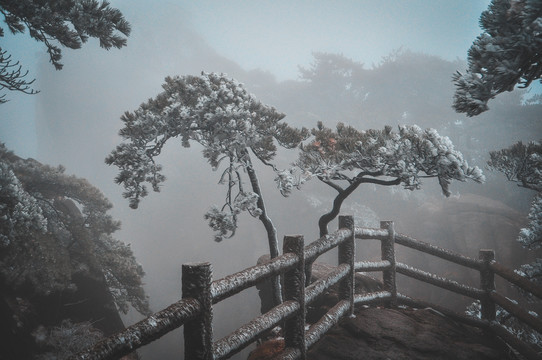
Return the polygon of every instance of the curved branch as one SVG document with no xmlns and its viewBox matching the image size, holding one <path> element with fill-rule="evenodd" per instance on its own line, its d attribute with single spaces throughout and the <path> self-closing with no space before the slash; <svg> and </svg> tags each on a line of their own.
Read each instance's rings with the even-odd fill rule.
<svg viewBox="0 0 542 360">
<path fill-rule="evenodd" d="M 328 224 L 337 217 L 340 211 L 342 204 L 346 198 L 352 194 L 357 188 L 360 184 L 365 183 L 369 183 L 386 186 L 390 186 L 397 185 L 401 183 L 401 179 L 397 178 L 392 180 L 383 180 L 374 178 L 370 178 L 358 177 L 359 175 L 355 179 L 357 180 L 345 189 L 338 190 L 336 186 L 334 188 L 339 191 L 339 194 L 335 197 L 331 211 L 321 216 L 318 222 L 320 234 L 320 236 L 324 236 L 328 234 Z M 331 184 L 324 181 L 327 184 L 333 187 Z"/>
<path fill-rule="evenodd" d="M 278 171 L 278 169 L 274 164 L 270 163 L 257 154 L 252 148 L 250 148 L 255 157 L 257 158 L 265 165 L 271 167 L 274 171 Z"/>
<path fill-rule="evenodd" d="M 372 178 L 363 178 L 363 181 L 359 182 L 362 183 L 370 183 L 379 185 L 388 186 L 398 185 L 401 183 L 401 179 L 399 178 L 398 178 L 391 180 L 384 180 Z"/>
<path fill-rule="evenodd" d="M 345 190 L 335 183 L 320 176 L 317 177 L 317 178 L 324 183 L 328 185 L 339 192 L 340 193 Z"/>
<path fill-rule="evenodd" d="M 335 197 L 331 211 L 321 216 L 318 222 L 320 234 L 320 237 L 324 236 L 328 234 L 328 225 L 332 220 L 336 218 L 340 211 L 343 202 L 362 182 L 357 182 L 352 184 L 345 189 L 339 192 L 339 194 Z"/>
</svg>

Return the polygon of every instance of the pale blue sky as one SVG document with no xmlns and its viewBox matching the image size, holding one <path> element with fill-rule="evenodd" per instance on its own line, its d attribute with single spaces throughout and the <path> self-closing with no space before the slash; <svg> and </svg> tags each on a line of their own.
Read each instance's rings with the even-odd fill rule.
<svg viewBox="0 0 542 360">
<path fill-rule="evenodd" d="M 174 37 L 180 27 L 187 28 L 199 35 L 206 44 L 225 57 L 234 61 L 247 70 L 259 68 L 272 73 L 279 80 L 296 79 L 299 65 L 309 66 L 314 51 L 340 53 L 370 67 L 392 51 L 401 47 L 453 60 L 457 58 L 465 59 L 470 44 L 480 32 L 478 21 L 481 12 L 487 8 L 490 0 L 412 0 L 408 1 L 390 0 L 369 1 L 363 0 L 310 1 L 304 0 L 292 1 L 234 0 L 226 1 L 208 0 L 156 1 L 112 0 L 111 5 L 120 9 L 133 27 L 127 46 L 137 48 L 142 41 L 153 53 L 148 55 L 157 59 L 177 56 L 185 50 L 180 42 L 177 49 L 171 43 L 161 42 L 161 37 Z M 23 157 L 36 157 L 37 147 L 34 121 L 39 95 L 31 96 L 8 92 L 9 103 L 0 106 L 0 140 Z M 0 46 L 7 50 L 29 70 L 29 77 L 40 79 L 37 63 L 45 57 L 45 48 L 24 34 L 0 39 Z M 130 49 L 112 50 L 110 56 L 123 56 L 132 64 L 139 60 L 130 58 Z M 81 52 L 105 52 L 92 42 L 88 43 Z M 70 62 L 69 49 L 64 50 L 65 67 L 77 67 L 76 63 Z"/>
</svg>

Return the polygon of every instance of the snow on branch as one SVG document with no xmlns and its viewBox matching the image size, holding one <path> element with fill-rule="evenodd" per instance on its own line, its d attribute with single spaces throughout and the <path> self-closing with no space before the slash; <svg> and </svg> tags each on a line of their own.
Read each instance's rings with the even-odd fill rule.
<svg viewBox="0 0 542 360">
<path fill-rule="evenodd" d="M 160 184 L 166 180 L 161 173 L 162 166 L 155 161 L 165 143 L 174 138 L 179 138 L 187 148 L 193 140 L 203 146 L 203 156 L 215 171 L 227 159 L 228 164 L 219 181 L 228 187 L 224 206 L 211 208 L 205 217 L 216 232 L 216 241 L 232 236 L 237 226 L 237 215 L 242 211 L 247 211 L 254 217 L 260 216 L 263 210 L 257 203 L 258 194 L 245 191 L 242 186 L 242 177 L 252 165 L 248 150 L 266 164 L 274 158 L 277 148 L 275 142 L 286 148 L 293 148 L 309 135 L 306 129 L 296 129 L 283 122 L 284 114 L 278 112 L 272 107 L 262 104 L 239 83 L 223 74 L 203 73 L 199 76 L 166 77 L 163 87 L 164 91 L 146 102 L 133 112 L 126 112 L 121 119 L 125 123 L 119 134 L 125 139 L 106 159 L 107 164 L 119 166 L 120 171 L 115 181 L 125 187 L 124 196 L 129 199 L 131 208 L 137 208 L 140 200 L 148 194 L 146 183 L 150 184 L 154 191 L 159 191 Z M 271 164 L 279 177 L 284 178 L 283 174 Z"/>
<path fill-rule="evenodd" d="M 344 181 L 350 186 L 366 182 L 388 185 L 402 184 L 406 189 L 413 190 L 421 188 L 423 178 L 437 177 L 445 196 L 450 196 L 449 185 L 452 180 L 466 181 L 468 179 L 478 182 L 484 182 L 482 171 L 477 167 L 470 167 L 460 152 L 456 151 L 449 138 L 440 135 L 433 129 L 423 130 L 417 126 L 399 126 L 397 133 L 388 125 L 382 130 L 374 130 L 360 131 L 352 127 L 339 123 L 335 132 L 319 123 L 318 128 L 312 130 L 313 138 L 310 143 L 303 146 L 298 159 L 295 164 L 302 171 L 303 181 L 315 177 L 333 186 L 340 192 L 342 188 L 337 184 Z"/>
<path fill-rule="evenodd" d="M 476 38 L 468 52 L 468 70 L 464 73 L 457 72 L 453 77 L 456 88 L 453 106 L 456 111 L 465 113 L 469 116 L 474 116 L 488 110 L 488 101 L 503 92 L 513 90 L 515 86 L 526 87 L 542 77 L 542 64 L 540 60 L 540 54 L 542 50 L 542 43 L 539 36 L 542 31 L 542 2 L 538 1 L 512 0 L 492 0 L 487 10 L 483 12 L 480 18 L 480 24 L 484 32 Z"/>
<path fill-rule="evenodd" d="M 527 227 L 521 229 L 518 239 L 523 246 L 532 249 L 539 249 L 542 245 L 542 143 L 533 141 L 526 144 L 519 142 L 505 149 L 490 152 L 490 159 L 488 163 L 489 168 L 503 173 L 509 181 L 515 182 L 520 186 L 537 192 L 532 202 L 528 217 L 529 222 Z"/>
<path fill-rule="evenodd" d="M 8 286 L 15 288 L 24 284 L 31 284 L 37 294 L 48 294 L 54 291 L 73 290 L 76 285 L 72 280 L 75 274 L 103 274 L 110 292 L 120 310 L 127 313 L 130 304 L 143 315 L 149 313 L 149 304 L 142 286 L 143 269 L 137 262 L 129 246 L 110 236 L 121 226 L 108 212 L 112 206 L 106 197 L 86 180 L 78 177 L 66 175 L 63 167 L 52 167 L 31 159 L 20 159 L 0 143 L 0 249 L 2 253 L 0 260 L 0 276 Z"/>
</svg>

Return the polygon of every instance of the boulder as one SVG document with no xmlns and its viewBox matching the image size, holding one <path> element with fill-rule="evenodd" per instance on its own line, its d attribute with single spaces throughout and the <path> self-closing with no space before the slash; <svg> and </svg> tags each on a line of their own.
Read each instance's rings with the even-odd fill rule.
<svg viewBox="0 0 542 360">
<path fill-rule="evenodd" d="M 423 241 L 476 259 L 480 249 L 494 249 L 496 260 L 509 268 L 516 269 L 521 265 L 530 262 L 541 253 L 524 249 L 516 239 L 520 230 L 527 222 L 525 215 L 499 201 L 475 194 L 462 194 L 461 196 L 446 198 L 433 198 L 408 212 L 396 225 L 396 231 Z M 478 272 L 430 255 L 414 251 L 398 245 L 396 249 L 397 260 L 425 271 L 449 278 L 463 284 L 475 287 L 480 286 L 480 278 Z M 460 311 L 464 310 L 473 300 L 403 276 L 398 276 L 398 291 L 410 296 L 428 301 Z M 516 299 L 521 297 L 515 289 L 499 277 L 496 277 L 497 290 L 504 295 Z"/>
</svg>

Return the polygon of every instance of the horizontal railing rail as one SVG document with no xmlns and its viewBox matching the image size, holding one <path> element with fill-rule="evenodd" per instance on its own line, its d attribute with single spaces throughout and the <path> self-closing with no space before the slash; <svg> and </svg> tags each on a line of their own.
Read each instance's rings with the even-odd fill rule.
<svg viewBox="0 0 542 360">
<path fill-rule="evenodd" d="M 485 292 L 483 290 L 462 284 L 461 284 L 456 281 L 452 280 L 427 272 L 414 268 L 402 263 L 396 263 L 396 270 L 397 272 L 415 279 L 434 285 L 450 291 L 476 299 L 481 299 L 485 296 Z"/>
<path fill-rule="evenodd" d="M 211 264 L 206 263 L 184 264 L 182 277 L 183 299 L 76 355 L 73 359 L 88 360 L 117 359 L 157 339 L 171 331 L 184 325 L 185 359 L 213 360 L 229 358 L 257 340 L 277 326 L 282 326 L 285 340 L 285 349 L 276 359 L 292 359 L 305 358 L 307 350 L 343 317 L 353 314 L 355 305 L 382 304 L 389 306 L 404 305 L 414 307 L 430 308 L 455 320 L 492 332 L 528 359 L 537 359 L 541 357 L 532 346 L 520 340 L 495 321 L 496 304 L 535 330 L 542 333 L 542 320 L 495 291 L 494 274 L 542 299 L 542 288 L 495 261 L 493 251 L 481 250 L 479 259 L 474 259 L 395 232 L 393 222 L 381 222 L 380 229 L 355 227 L 351 216 L 340 216 L 339 221 L 339 230 L 304 246 L 303 236 L 285 236 L 283 255 L 212 282 Z M 284 302 L 248 322 L 221 339 L 213 341 L 212 330 L 212 305 L 279 275 L 284 279 Z M 465 296 L 480 300 L 482 315 L 480 319 L 461 314 L 447 308 L 409 297 L 397 292 L 396 273 L 404 275 Z M 395 256 L 395 243 L 479 271 L 481 287 L 477 288 L 397 262 Z M 321 318 L 308 327 L 305 319 L 306 307 L 334 285 L 338 285 L 339 301 Z M 305 270 L 321 255 L 338 246 L 338 266 L 310 284 L 305 284 Z M 383 290 L 371 293 L 356 293 L 354 276 L 356 271 L 371 272 L 383 272 Z M 355 261 L 355 240 L 380 240 L 382 261 Z"/>
<path fill-rule="evenodd" d="M 450 250 L 441 248 L 436 246 L 410 237 L 402 234 L 396 234 L 395 241 L 396 243 L 413 249 L 421 252 L 436 256 L 443 259 L 453 262 L 457 264 L 477 270 L 479 270 L 481 266 L 481 262 L 479 260 L 470 258 L 463 255 Z"/>
<path fill-rule="evenodd" d="M 300 259 L 291 252 L 270 260 L 263 264 L 254 266 L 230 275 L 215 281 L 211 285 L 211 294 L 213 303 L 217 303 L 255 285 L 267 279 L 280 274 L 293 267 Z"/>
<path fill-rule="evenodd" d="M 196 299 L 183 299 L 114 335 L 111 336 L 79 354 L 74 358 L 79 359 L 94 360 L 117 359 L 132 352 L 136 349 L 148 344 L 158 339 L 167 333 L 180 327 L 185 324 L 188 320 L 195 318 L 201 311 L 201 305 Z"/>
<path fill-rule="evenodd" d="M 489 265 L 491 269 L 498 275 L 513 284 L 530 293 L 535 296 L 542 301 L 542 287 L 538 286 L 534 283 L 528 279 L 520 275 L 514 271 L 495 261 L 491 261 Z"/>
</svg>

